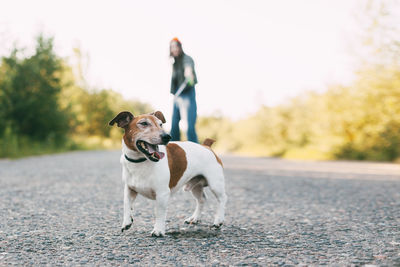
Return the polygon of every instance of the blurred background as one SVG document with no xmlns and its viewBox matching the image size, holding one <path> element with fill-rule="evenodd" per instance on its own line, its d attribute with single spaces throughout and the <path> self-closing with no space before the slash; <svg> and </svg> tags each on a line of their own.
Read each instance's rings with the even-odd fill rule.
<svg viewBox="0 0 400 267">
<path fill-rule="evenodd" d="M 400 162 L 400 2 L 391 0 L 362 1 L 357 0 L 261 1 L 183 1 L 27 1 L 0 1 L 0 157 L 16 157 L 81 149 L 110 149 L 120 147 L 121 131 L 106 124 L 121 110 L 131 110 L 135 115 L 160 109 L 170 122 L 173 98 L 169 93 L 171 70 L 171 61 L 169 57 L 169 41 L 176 36 L 182 41 L 184 51 L 194 59 L 199 82 L 196 87 L 198 111 L 197 128 L 200 140 L 209 137 L 217 140 L 216 150 L 222 153 L 233 153 L 257 156 L 274 156 L 299 159 L 346 159 Z"/>
</svg>

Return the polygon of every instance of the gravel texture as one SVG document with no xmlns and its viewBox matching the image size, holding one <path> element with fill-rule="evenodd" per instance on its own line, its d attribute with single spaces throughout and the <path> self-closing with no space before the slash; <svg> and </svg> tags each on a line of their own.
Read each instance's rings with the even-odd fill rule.
<svg viewBox="0 0 400 267">
<path fill-rule="evenodd" d="M 0 231 L 0 265 L 87 265 L 91 266 L 126 265 L 149 266 L 156 265 L 191 266 L 248 265 L 252 266 L 273 265 L 280 266 L 303 265 L 351 265 L 356 266 L 368 264 L 383 266 L 400 265 L 400 165 L 392 164 L 345 162 L 308 162 L 263 158 L 221 157 L 224 161 L 228 199 L 225 224 L 220 230 L 210 229 L 216 201 L 207 188 L 208 198 L 202 223 L 198 225 L 185 225 L 182 221 L 194 211 L 195 203 L 190 193 L 181 191 L 171 198 L 168 213 L 166 238 L 156 238 L 149 236 L 153 226 L 154 202 L 139 196 L 135 204 L 136 216 L 132 228 L 121 234 L 123 190 L 118 151 L 89 151 L 28 158 L 10 161 L 0 159 L 0 210 L 1 214 Z"/>
</svg>

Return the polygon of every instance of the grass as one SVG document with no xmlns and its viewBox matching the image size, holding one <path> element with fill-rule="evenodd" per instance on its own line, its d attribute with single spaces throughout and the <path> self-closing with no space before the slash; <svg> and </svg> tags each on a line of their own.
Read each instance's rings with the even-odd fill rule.
<svg viewBox="0 0 400 267">
<path fill-rule="evenodd" d="M 50 154 L 61 153 L 70 151 L 83 150 L 115 149 L 120 148 L 120 139 L 116 140 L 114 139 L 95 136 L 72 136 L 64 140 L 58 140 L 50 139 L 43 141 L 35 141 L 28 137 L 22 137 L 9 133 L 4 135 L 0 140 L 0 158 L 8 158 L 15 159 L 29 156 Z"/>
<path fill-rule="evenodd" d="M 2 138 L 0 141 L 0 158 L 20 158 L 28 156 L 37 155 L 60 153 L 68 151 L 79 150 L 83 149 L 82 146 L 69 140 L 60 144 L 56 144 L 51 141 L 41 142 L 29 140 L 28 138 L 18 138 Z"/>
</svg>

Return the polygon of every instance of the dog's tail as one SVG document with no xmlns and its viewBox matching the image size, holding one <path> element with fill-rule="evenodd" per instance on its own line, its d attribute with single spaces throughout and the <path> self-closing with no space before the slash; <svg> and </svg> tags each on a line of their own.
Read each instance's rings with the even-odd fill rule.
<svg viewBox="0 0 400 267">
<path fill-rule="evenodd" d="M 210 138 L 206 138 L 203 143 L 204 147 L 205 146 L 211 147 L 212 145 L 215 141 L 215 140 Z"/>
</svg>

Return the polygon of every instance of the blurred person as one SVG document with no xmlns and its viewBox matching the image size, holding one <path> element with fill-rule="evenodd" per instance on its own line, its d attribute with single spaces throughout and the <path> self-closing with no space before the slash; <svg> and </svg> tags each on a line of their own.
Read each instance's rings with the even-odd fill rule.
<svg viewBox="0 0 400 267">
<path fill-rule="evenodd" d="M 198 139 L 195 128 L 195 125 L 197 117 L 197 108 L 195 90 L 195 84 L 197 84 L 197 79 L 194 66 L 194 62 L 192 58 L 183 52 L 182 44 L 178 38 L 173 38 L 170 43 L 170 56 L 174 59 L 171 82 L 171 87 L 170 91 L 174 96 L 173 110 L 171 128 L 171 133 L 172 141 L 177 141 L 181 140 L 179 124 L 181 118 L 187 122 L 187 140 L 198 143 Z"/>
</svg>

